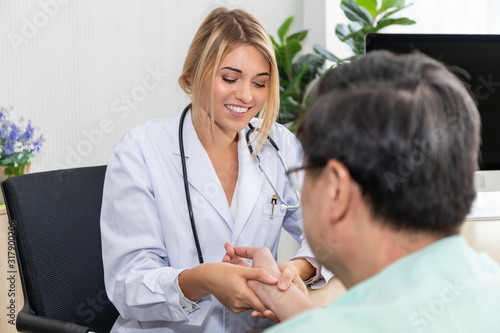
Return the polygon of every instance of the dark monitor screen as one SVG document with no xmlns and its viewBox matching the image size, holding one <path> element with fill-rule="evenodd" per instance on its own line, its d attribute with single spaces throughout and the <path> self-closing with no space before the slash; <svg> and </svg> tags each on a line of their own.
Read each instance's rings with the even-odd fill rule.
<svg viewBox="0 0 500 333">
<path fill-rule="evenodd" d="M 365 42 L 366 52 L 379 49 L 385 49 L 397 53 L 406 53 L 417 50 L 430 56 L 446 64 L 464 83 L 474 95 L 481 118 L 481 144 L 479 160 L 479 168 L 483 170 L 500 170 L 500 35 L 415 34 L 367 34 Z"/>
</svg>

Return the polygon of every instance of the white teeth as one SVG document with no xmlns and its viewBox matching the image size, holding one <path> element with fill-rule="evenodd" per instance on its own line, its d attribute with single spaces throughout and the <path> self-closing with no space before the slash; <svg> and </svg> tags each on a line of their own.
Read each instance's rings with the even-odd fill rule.
<svg viewBox="0 0 500 333">
<path fill-rule="evenodd" d="M 248 108 L 244 108 L 231 105 L 226 105 L 227 108 L 236 113 L 244 113 L 250 109 Z"/>
</svg>

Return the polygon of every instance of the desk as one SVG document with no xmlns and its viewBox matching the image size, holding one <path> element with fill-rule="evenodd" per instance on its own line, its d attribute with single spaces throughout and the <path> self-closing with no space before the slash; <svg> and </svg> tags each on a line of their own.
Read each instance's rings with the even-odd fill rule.
<svg viewBox="0 0 500 333">
<path fill-rule="evenodd" d="M 500 264 L 500 219 L 498 220 L 484 220 L 478 221 L 474 220 L 466 221 L 462 226 L 461 233 L 467 240 L 471 246 L 479 252 L 484 252 L 490 255 L 494 260 Z"/>
<path fill-rule="evenodd" d="M 9 224 L 5 206 L 1 206 L 0 209 L 0 293 L 0 332 L 5 333 L 16 333 L 15 323 L 17 314 L 21 309 L 24 303 L 22 292 L 22 287 L 14 249 L 12 239 L 13 236 L 9 229 Z"/>
</svg>

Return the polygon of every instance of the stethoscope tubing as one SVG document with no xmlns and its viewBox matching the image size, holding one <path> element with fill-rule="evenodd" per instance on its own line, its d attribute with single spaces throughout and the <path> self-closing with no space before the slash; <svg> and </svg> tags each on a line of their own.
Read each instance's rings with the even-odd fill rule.
<svg viewBox="0 0 500 333">
<path fill-rule="evenodd" d="M 179 127 L 179 144 L 183 176 L 185 192 L 191 226 L 196 247 L 199 261 L 201 265 L 204 261 L 199 240 L 192 206 L 190 193 L 188 179 L 187 169 L 186 165 L 184 148 L 183 141 L 183 126 L 185 117 L 188 111 L 191 109 L 192 103 L 189 103 L 185 108 L 182 113 L 180 120 Z"/>
<path fill-rule="evenodd" d="M 288 208 L 292 209 L 300 207 L 301 203 L 300 200 L 300 196 L 296 190 L 294 189 L 297 201 L 295 205 L 291 205 L 287 203 L 282 197 L 279 192 L 273 184 L 262 166 L 261 161 L 259 155 L 256 155 L 257 163 L 259 168 L 264 175 L 267 181 L 270 185 L 276 194 L 278 198 L 282 203 L 281 208 L 284 209 L 288 209 Z M 275 149 L 278 156 L 281 162 L 286 174 L 288 171 L 288 169 L 278 146 L 273 139 L 269 136 L 267 136 L 267 139 Z M 253 149 L 250 140 L 250 135 L 255 131 L 255 127 L 250 123 L 248 125 L 249 129 L 246 134 L 246 139 L 249 151 L 253 156 Z"/>
<path fill-rule="evenodd" d="M 204 261 L 197 230 L 192 205 L 189 187 L 187 168 L 186 165 L 183 141 L 183 129 L 184 121 L 188 111 L 192 108 L 192 103 L 189 103 L 182 112 L 179 123 L 179 144 L 184 184 L 186 199 L 189 215 L 193 235 L 196 246 L 199 262 L 201 265 Z M 256 155 L 257 163 L 259 168 L 264 175 L 267 181 L 271 186 L 279 199 L 282 203 L 282 209 L 291 208 L 296 208 L 300 207 L 300 196 L 295 189 L 294 191 L 297 198 L 297 203 L 294 205 L 287 204 L 269 178 L 267 174 L 262 166 L 259 155 Z M 250 135 L 255 131 L 255 127 L 249 123 L 248 125 L 250 129 L 246 132 L 246 139 L 249 151 L 253 156 L 254 151 L 250 141 Z M 274 140 L 269 135 L 267 139 L 275 149 L 286 172 L 288 171 L 286 165 L 278 147 Z"/>
</svg>

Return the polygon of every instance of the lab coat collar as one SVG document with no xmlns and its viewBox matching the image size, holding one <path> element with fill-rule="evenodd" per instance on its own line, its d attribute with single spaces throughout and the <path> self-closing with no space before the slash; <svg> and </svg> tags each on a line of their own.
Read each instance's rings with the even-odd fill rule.
<svg viewBox="0 0 500 333">
<path fill-rule="evenodd" d="M 248 149 L 245 136 L 248 127 L 239 132 L 238 147 L 238 169 L 237 209 L 236 218 L 233 219 L 225 194 L 209 158 L 206 152 L 198 138 L 191 119 L 191 110 L 185 117 L 183 134 L 185 155 L 187 160 L 188 181 L 195 189 L 205 197 L 224 220 L 233 233 L 232 242 L 235 242 L 252 214 L 262 189 L 265 179 L 256 162 L 252 157 Z M 178 114 L 172 142 L 174 149 L 177 170 L 182 177 L 182 166 L 180 160 L 180 155 L 178 129 L 181 114 Z M 267 158 L 262 158 L 262 164 L 271 179 L 275 179 L 276 167 L 271 167 L 277 163 L 274 150 Z M 261 156 L 269 154 L 264 144 Z M 258 120 L 253 119 L 254 127 Z"/>
<path fill-rule="evenodd" d="M 231 230 L 233 229 L 234 221 L 223 189 L 212 165 L 209 157 L 198 138 L 193 124 L 191 118 L 191 111 L 189 111 L 184 119 L 183 130 L 183 138 L 187 172 L 189 184 L 205 198 L 214 208 L 224 220 Z M 176 163 L 175 164 L 180 176 L 183 176 L 182 165 L 180 159 L 179 136 L 179 129 L 178 125 L 180 120 L 181 114 L 177 116 L 176 126 L 173 132 L 172 144 L 173 144 Z M 193 190 L 191 189 L 191 196 L 193 197 Z M 197 204 L 193 201 L 193 205 Z"/>
<path fill-rule="evenodd" d="M 238 159 L 239 166 L 238 185 L 238 204 L 232 242 L 236 243 L 239 235 L 248 221 L 255 207 L 263 186 L 264 180 L 265 179 L 263 174 L 259 169 L 256 161 L 252 158 L 246 142 L 246 134 L 248 127 L 239 132 L 238 149 Z"/>
</svg>

